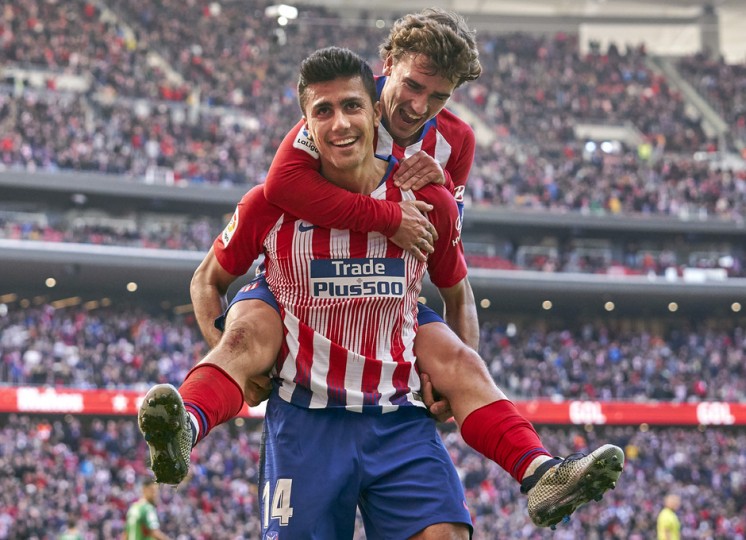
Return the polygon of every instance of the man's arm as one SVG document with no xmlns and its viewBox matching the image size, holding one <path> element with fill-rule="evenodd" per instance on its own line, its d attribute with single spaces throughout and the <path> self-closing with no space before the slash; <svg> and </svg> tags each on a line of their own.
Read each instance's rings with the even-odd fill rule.
<svg viewBox="0 0 746 540">
<path fill-rule="evenodd" d="M 222 333 L 214 327 L 214 319 L 224 312 L 228 304 L 226 296 L 229 286 L 239 277 L 245 275 L 261 252 L 264 238 L 267 232 L 280 216 L 282 211 L 267 204 L 262 187 L 258 186 L 247 192 L 238 204 L 230 221 L 214 242 L 211 248 L 193 275 L 190 285 L 190 293 L 198 324 L 206 342 L 212 349 L 220 340 Z"/>
<path fill-rule="evenodd" d="M 154 530 L 150 530 L 145 534 L 148 536 L 153 538 L 157 540 L 168 540 L 168 536 L 166 536 L 160 529 L 156 529 Z"/>
<path fill-rule="evenodd" d="M 300 122 L 293 128 L 280 145 L 268 173 L 264 186 L 265 195 L 268 201 L 297 217 L 326 228 L 347 229 L 359 232 L 379 232 L 390 238 L 397 246 L 412 253 L 423 262 L 426 256 L 416 251 L 422 239 L 429 241 L 429 235 L 424 235 L 423 231 L 427 230 L 428 223 L 422 212 L 430 211 L 419 201 L 394 202 L 374 199 L 366 195 L 353 193 L 338 187 L 324 179 L 319 172 L 318 154 Z M 437 175 L 432 171 L 441 167 L 430 157 L 419 156 L 413 163 L 417 163 L 416 171 L 421 175 Z"/>
<path fill-rule="evenodd" d="M 220 264 L 212 246 L 209 251 L 194 273 L 190 285 L 190 293 L 195 315 L 202 335 L 210 348 L 215 348 L 223 333 L 213 326 L 215 319 L 223 313 L 227 307 L 227 294 L 229 286 L 239 277 L 228 273 Z"/>
<path fill-rule="evenodd" d="M 400 205 L 389 201 L 376 200 L 364 195 L 352 193 L 336 186 L 324 179 L 319 172 L 320 165 L 315 145 L 308 139 L 301 120 L 288 134 L 282 142 L 273 160 L 264 184 L 265 196 L 269 202 L 300 218 L 325 228 L 348 229 L 359 232 L 379 232 L 387 236 L 394 235 L 402 220 Z"/>
<path fill-rule="evenodd" d="M 466 277 L 454 286 L 446 288 L 440 288 L 439 292 L 444 303 L 444 319 L 446 323 L 463 342 L 474 350 L 478 350 L 480 333 L 476 305 L 472 288 Z"/>
</svg>

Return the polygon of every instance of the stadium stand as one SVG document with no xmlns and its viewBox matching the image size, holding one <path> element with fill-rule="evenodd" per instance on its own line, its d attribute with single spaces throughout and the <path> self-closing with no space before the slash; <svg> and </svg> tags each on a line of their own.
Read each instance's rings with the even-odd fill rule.
<svg viewBox="0 0 746 540">
<path fill-rule="evenodd" d="M 737 470 L 745 458 L 746 435 L 743 430 L 712 427 L 705 429 L 609 427 L 578 428 L 541 427 L 542 439 L 565 454 L 586 450 L 602 441 L 611 441 L 625 448 L 627 461 L 623 484 L 605 496 L 604 504 L 590 506 L 556 531 L 536 530 L 525 514 L 525 498 L 508 475 L 472 452 L 453 430 L 444 429 L 443 437 L 462 478 L 475 524 L 475 538 L 503 539 L 506 530 L 516 539 L 648 539 L 665 492 L 676 489 L 682 496 L 682 537 L 740 540 L 746 536 L 744 477 Z M 0 538 L 54 539 L 70 515 L 79 516 L 86 539 L 120 537 L 127 505 L 137 498 L 137 482 L 149 473 L 145 468 L 147 452 L 133 418 L 3 415 L 0 433 L 0 467 L 3 471 L 0 504 Z M 238 423 L 219 427 L 194 452 L 191 477 L 179 488 L 163 487 L 158 508 L 163 530 L 171 537 L 204 540 L 216 538 L 258 538 L 259 521 L 256 483 L 260 429 L 256 423 Z M 365 538 L 359 530 L 355 538 Z"/>
</svg>

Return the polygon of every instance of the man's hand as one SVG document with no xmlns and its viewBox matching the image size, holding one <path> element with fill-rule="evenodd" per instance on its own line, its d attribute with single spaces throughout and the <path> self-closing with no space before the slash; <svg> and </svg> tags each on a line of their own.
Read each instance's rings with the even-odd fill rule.
<svg viewBox="0 0 746 540">
<path fill-rule="evenodd" d="M 394 175 L 394 182 L 396 186 L 406 190 L 418 190 L 426 185 L 431 183 L 443 185 L 446 181 L 444 172 L 440 164 L 432 157 L 422 150 L 402 160 L 398 169 Z"/>
<path fill-rule="evenodd" d="M 437 394 L 428 375 L 422 372 L 420 376 L 422 388 L 422 395 L 423 401 L 427 407 L 431 415 L 441 422 L 445 422 L 453 417 L 449 401 L 441 396 Z"/>
<path fill-rule="evenodd" d="M 399 203 L 402 213 L 402 218 L 400 226 L 390 240 L 399 247 L 411 253 L 420 261 L 425 262 L 428 254 L 433 252 L 438 235 L 435 228 L 426 217 L 425 213 L 432 210 L 433 206 L 423 201 L 412 200 L 414 201 L 404 201 Z"/>
<path fill-rule="evenodd" d="M 262 402 L 268 399 L 272 388 L 271 379 L 267 376 L 262 375 L 249 379 L 244 388 L 244 399 L 249 407 L 253 407 L 257 406 Z"/>
</svg>

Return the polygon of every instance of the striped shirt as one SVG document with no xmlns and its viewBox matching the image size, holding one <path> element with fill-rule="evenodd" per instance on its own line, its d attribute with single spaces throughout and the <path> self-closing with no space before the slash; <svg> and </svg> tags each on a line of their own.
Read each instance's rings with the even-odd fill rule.
<svg viewBox="0 0 746 540">
<path fill-rule="evenodd" d="M 299 406 L 312 408 L 341 407 L 360 412 L 367 410 L 393 411 L 400 406 L 424 406 L 413 395 L 419 388 L 419 378 L 414 368 L 414 341 L 417 322 L 417 301 L 426 269 L 436 287 L 445 288 L 458 284 L 466 275 L 466 266 L 460 250 L 453 247 L 458 244 L 460 225 L 457 208 L 451 195 L 441 186 L 428 186 L 415 193 L 402 191 L 394 186 L 391 178 L 395 165 L 393 158 L 385 180 L 370 197 L 395 201 L 416 198 L 433 204 L 436 210 L 427 215 L 440 236 L 426 266 L 378 233 L 358 233 L 345 230 L 323 228 L 302 220 L 268 203 L 261 187 L 253 188 L 239 203 L 231 221 L 214 243 L 214 251 L 221 266 L 232 275 L 243 275 L 261 253 L 265 256 L 266 279 L 280 306 L 285 333 L 283 348 L 275 368 L 282 398 Z"/>
</svg>

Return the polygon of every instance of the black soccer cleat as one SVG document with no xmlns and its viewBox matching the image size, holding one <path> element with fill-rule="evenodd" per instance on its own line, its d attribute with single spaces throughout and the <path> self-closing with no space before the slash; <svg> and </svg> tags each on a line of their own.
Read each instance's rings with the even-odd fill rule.
<svg viewBox="0 0 746 540">
<path fill-rule="evenodd" d="M 143 434 L 150 451 L 151 467 L 158 483 L 177 485 L 187 476 L 190 464 L 190 454 L 192 446 L 192 426 L 181 397 L 175 387 L 169 384 L 160 384 L 152 387 L 143 400 L 138 413 L 138 426 Z"/>
</svg>

